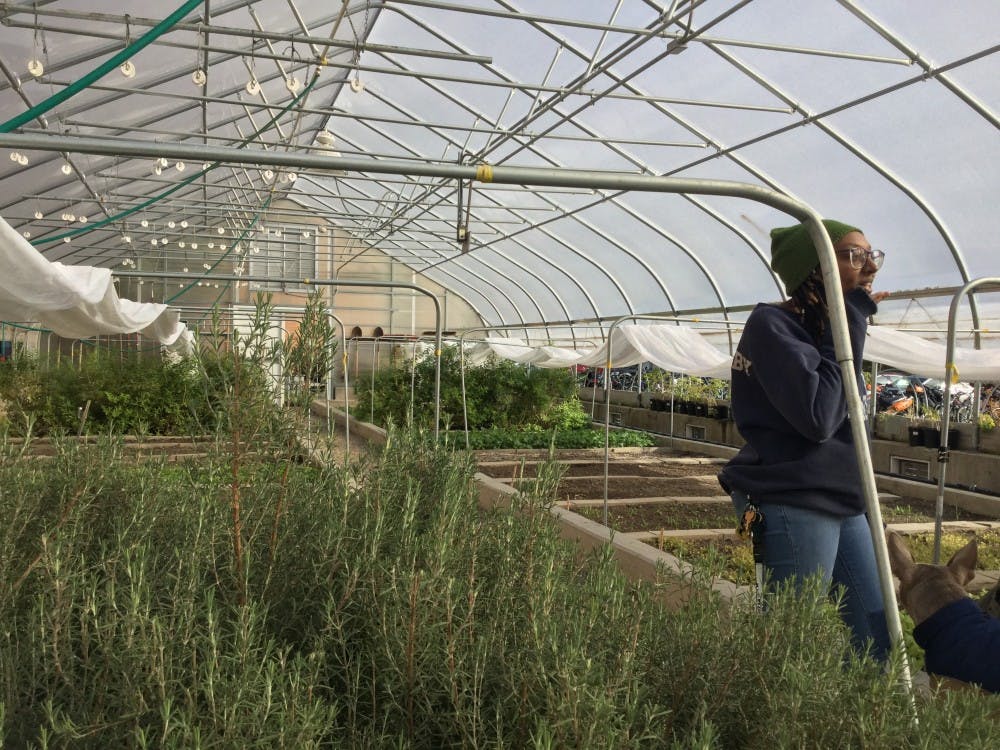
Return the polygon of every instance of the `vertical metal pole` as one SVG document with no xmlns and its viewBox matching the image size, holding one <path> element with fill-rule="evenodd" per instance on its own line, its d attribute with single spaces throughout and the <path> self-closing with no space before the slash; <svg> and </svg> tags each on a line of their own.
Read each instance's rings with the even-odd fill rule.
<svg viewBox="0 0 1000 750">
<path fill-rule="evenodd" d="M 873 361 L 871 364 L 871 381 L 869 398 L 870 418 L 870 434 L 874 439 L 877 413 L 877 389 L 878 363 Z"/>
<path fill-rule="evenodd" d="M 373 341 L 373 353 L 371 367 L 371 409 L 370 422 L 374 425 L 374 413 L 375 391 L 375 375 L 377 356 L 378 339 L 376 337 Z"/>
<path fill-rule="evenodd" d="M 1000 285 L 1000 277 L 985 277 L 967 282 L 954 296 L 949 309 L 948 330 L 947 338 L 941 434 L 938 452 L 938 478 L 935 511 L 935 532 L 933 554 L 933 563 L 939 565 L 943 518 L 944 494 L 947 464 L 949 460 L 948 433 L 950 427 L 951 385 L 958 382 L 960 375 L 954 361 L 957 318 L 957 310 L 962 297 L 970 293 L 977 287 L 987 285 Z"/>
</svg>

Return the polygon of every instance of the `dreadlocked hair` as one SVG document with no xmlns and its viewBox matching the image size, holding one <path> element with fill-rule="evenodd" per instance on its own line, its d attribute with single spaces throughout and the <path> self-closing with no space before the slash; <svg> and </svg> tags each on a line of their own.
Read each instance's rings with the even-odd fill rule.
<svg viewBox="0 0 1000 750">
<path fill-rule="evenodd" d="M 791 299 L 799 316 L 800 322 L 818 344 L 824 335 L 829 317 L 825 288 L 820 269 L 816 266 L 809 275 L 791 294 Z"/>
</svg>

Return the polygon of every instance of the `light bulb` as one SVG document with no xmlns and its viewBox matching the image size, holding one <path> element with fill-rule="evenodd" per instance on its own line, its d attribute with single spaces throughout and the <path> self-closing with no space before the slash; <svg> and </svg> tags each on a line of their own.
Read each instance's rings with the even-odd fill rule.
<svg viewBox="0 0 1000 750">
<path fill-rule="evenodd" d="M 185 219 L 180 222 L 180 226 L 183 228 L 187 228 L 189 224 L 188 223 Z"/>
<path fill-rule="evenodd" d="M 138 282 L 138 286 L 139 284 L 140 286 L 144 284 L 144 280 L 140 279 Z"/>
<path fill-rule="evenodd" d="M 158 244 L 158 240 L 156 238 L 152 238 L 150 241 L 153 246 L 155 246 Z"/>
<path fill-rule="evenodd" d="M 43 218 L 43 215 L 41 211 L 35 211 L 34 214 L 34 219 L 39 220 Z"/>
<path fill-rule="evenodd" d="M 252 249 L 255 254 L 259 253 L 259 248 L 255 246 L 253 249 Z"/>
<path fill-rule="evenodd" d="M 122 260 L 121 265 L 122 265 L 127 267 L 128 263 L 128 261 L 129 260 L 126 259 Z M 117 282 L 117 279 L 116 280 Z"/>
<path fill-rule="evenodd" d="M 217 228 L 217 232 L 220 236 L 221 235 L 225 234 L 225 230 L 224 227 L 219 227 Z"/>
<path fill-rule="evenodd" d="M 72 222 L 76 221 L 76 217 L 74 214 L 70 213 L 68 214 L 67 215 L 67 221 Z"/>
<path fill-rule="evenodd" d="M 163 237 L 162 239 L 161 237 L 160 243 L 161 245 L 166 246 L 168 243 L 168 239 L 167 237 Z"/>
<path fill-rule="evenodd" d="M 214 288 L 219 288 L 219 284 L 217 282 L 215 285 L 214 283 Z"/>
<path fill-rule="evenodd" d="M 26 230 L 22 233 L 25 239 L 30 239 L 31 236 L 31 232 Z"/>
<path fill-rule="evenodd" d="M 165 157 L 159 157 L 158 162 L 159 166 L 165 168 L 169 166 L 169 162 L 167 158 Z"/>
<path fill-rule="evenodd" d="M 258 81 L 254 78 L 250 78 L 245 87 L 245 89 L 249 95 L 254 96 L 258 94 L 260 90 L 260 85 Z"/>
<path fill-rule="evenodd" d="M 265 181 L 269 181 L 273 178 L 274 174 L 271 170 L 268 169 L 263 171 L 262 176 L 263 177 Z"/>
<path fill-rule="evenodd" d="M 191 247 L 192 249 L 196 249 L 198 248 L 198 244 L 196 243 L 191 243 Z"/>
<path fill-rule="evenodd" d="M 211 168 L 211 164 L 207 162 L 203 163 L 202 168 L 203 171 L 207 171 Z"/>
<path fill-rule="evenodd" d="M 140 222 L 141 227 L 145 228 L 148 227 L 148 220 L 144 219 L 143 218 Z"/>
<path fill-rule="evenodd" d="M 306 231 L 302 233 L 303 240 L 304 239 L 309 239 L 310 237 L 311 236 L 309 231 Z"/>
<path fill-rule="evenodd" d="M 155 175 L 161 175 L 162 173 L 162 167 L 158 164 L 154 166 L 153 171 Z"/>
<path fill-rule="evenodd" d="M 207 245 L 209 249 L 213 249 L 214 247 L 214 242 L 208 242 Z"/>
<path fill-rule="evenodd" d="M 203 266 L 204 269 L 208 270 L 211 268 L 210 264 L 206 263 L 204 263 Z"/>
<path fill-rule="evenodd" d="M 28 165 L 29 161 L 28 157 L 24 154 L 18 154 L 17 163 L 22 166 Z"/>
<path fill-rule="evenodd" d="M 275 229 L 273 233 L 275 237 L 281 237 L 282 235 L 282 233 L 280 229 Z"/>
<path fill-rule="evenodd" d="M 185 170 L 186 166 L 184 162 L 180 161 L 179 161 L 175 163 L 175 168 L 178 172 L 182 172 Z"/>
<path fill-rule="evenodd" d="M 127 235 L 123 235 L 122 239 L 124 243 L 129 244 L 131 244 L 132 240 L 131 236 Z"/>
<path fill-rule="evenodd" d="M 297 173 L 293 172 L 289 172 L 287 176 L 289 182 L 295 182 L 297 179 Z"/>
<path fill-rule="evenodd" d="M 188 267 L 183 267 L 182 270 L 183 273 L 188 273 Z"/>
<path fill-rule="evenodd" d="M 9 155 L 10 160 L 13 162 L 17 162 L 18 159 L 20 155 L 18 152 L 11 152 Z"/>
<path fill-rule="evenodd" d="M 27 69 L 30 74 L 35 77 L 41 76 L 44 72 L 44 67 L 42 62 L 37 59 L 33 59 L 28 62 Z"/>
<path fill-rule="evenodd" d="M 175 228 L 175 222 L 171 220 L 172 221 L 168 221 L 167 226 L 171 229 Z"/>
<path fill-rule="evenodd" d="M 296 94 L 300 90 L 301 86 L 301 81 L 298 77 L 294 76 L 288 76 L 285 81 L 285 85 L 289 92 Z"/>
<path fill-rule="evenodd" d="M 219 248 L 221 251 L 225 251 L 227 248 L 227 246 L 223 244 L 221 244 L 220 243 Z"/>
<path fill-rule="evenodd" d="M 119 69 L 123 76 L 130 79 L 135 77 L 136 73 L 136 69 L 134 65 L 130 60 L 126 60 L 119 68 Z"/>
<path fill-rule="evenodd" d="M 63 240 L 64 243 L 69 243 L 71 239 L 70 237 L 64 237 Z"/>
<path fill-rule="evenodd" d="M 64 175 L 68 175 L 72 173 L 72 168 L 69 163 L 65 163 L 61 166 L 61 170 Z"/>
<path fill-rule="evenodd" d="M 178 243 L 178 247 L 183 248 L 187 247 L 185 241 L 181 240 Z"/>
<path fill-rule="evenodd" d="M 315 137 L 315 141 L 321 145 L 326 146 L 332 146 L 335 141 L 335 137 L 333 133 L 328 130 L 324 129 L 319 131 Z"/>
<path fill-rule="evenodd" d="M 88 217 L 84 215 L 82 215 L 78 218 L 79 222 L 83 224 L 87 223 L 88 219 Z"/>
<path fill-rule="evenodd" d="M 195 70 L 192 74 L 192 80 L 195 85 L 202 86 L 207 82 L 207 76 L 204 70 L 199 68 Z"/>
</svg>

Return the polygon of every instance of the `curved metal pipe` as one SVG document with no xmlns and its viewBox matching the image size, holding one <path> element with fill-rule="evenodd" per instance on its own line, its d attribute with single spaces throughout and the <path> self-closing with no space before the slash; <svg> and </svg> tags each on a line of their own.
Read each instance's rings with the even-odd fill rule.
<svg viewBox="0 0 1000 750">
<path fill-rule="evenodd" d="M 938 477 L 935 510 L 935 525 L 933 555 L 933 564 L 939 564 L 940 560 L 946 470 L 949 458 L 948 433 L 950 426 L 951 398 L 951 386 L 953 382 L 958 382 L 959 374 L 954 362 L 958 306 L 963 296 L 982 286 L 1000 286 L 1000 277 L 982 277 L 968 282 L 954 295 L 949 310 L 944 383 L 942 419 L 938 452 Z"/>
</svg>

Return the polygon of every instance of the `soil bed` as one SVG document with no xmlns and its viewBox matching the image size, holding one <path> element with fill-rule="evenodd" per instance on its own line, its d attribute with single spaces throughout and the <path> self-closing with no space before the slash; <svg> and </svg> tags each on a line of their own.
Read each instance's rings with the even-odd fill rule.
<svg viewBox="0 0 1000 750">
<path fill-rule="evenodd" d="M 666 529 L 706 529 L 735 528 L 736 520 L 735 511 L 727 498 L 718 502 L 684 501 L 660 503 L 650 503 L 609 506 L 608 513 L 609 527 L 623 533 Z M 912 498 L 901 498 L 880 502 L 884 523 L 928 523 L 934 521 L 935 502 Z M 943 521 L 988 521 L 997 519 L 980 515 L 953 506 L 945 505 Z M 572 507 L 573 511 L 599 522 L 603 516 L 603 507 L 599 505 Z M 608 487 L 610 496 L 612 486 L 618 491 L 618 482 Z"/>
<path fill-rule="evenodd" d="M 626 462 L 616 461 L 608 463 L 608 475 L 616 477 L 684 477 L 714 475 L 722 466 L 710 462 L 700 463 L 679 463 L 663 461 L 655 462 Z M 518 462 L 506 462 L 479 466 L 479 470 L 489 476 L 506 480 L 522 477 L 533 477 L 537 475 L 538 465 Z M 587 463 L 574 463 L 565 465 L 564 478 L 604 476 L 604 463 Z"/>
<path fill-rule="evenodd" d="M 718 537 L 711 539 L 682 539 L 665 536 L 647 540 L 647 543 L 695 565 L 706 566 L 716 575 L 739 585 L 751 585 L 755 583 L 753 558 L 751 544 L 733 535 L 732 537 Z M 975 533 L 967 531 L 945 533 L 942 540 L 942 559 L 946 560 L 972 536 L 976 536 L 979 549 L 979 570 L 996 570 L 1000 565 L 1000 531 L 992 530 Z M 908 539 L 908 544 L 917 562 L 931 563 L 931 551 L 933 534 L 922 534 Z"/>
<path fill-rule="evenodd" d="M 712 474 L 707 476 L 687 477 L 652 477 L 618 478 L 608 484 L 608 499 L 618 499 L 673 496 L 680 497 L 704 497 L 720 495 L 721 489 L 715 476 Z M 557 500 L 562 501 L 602 498 L 604 491 L 604 478 L 565 478 L 561 480 L 557 493 Z M 524 482 L 515 482 L 514 487 L 523 486 Z"/>
</svg>

